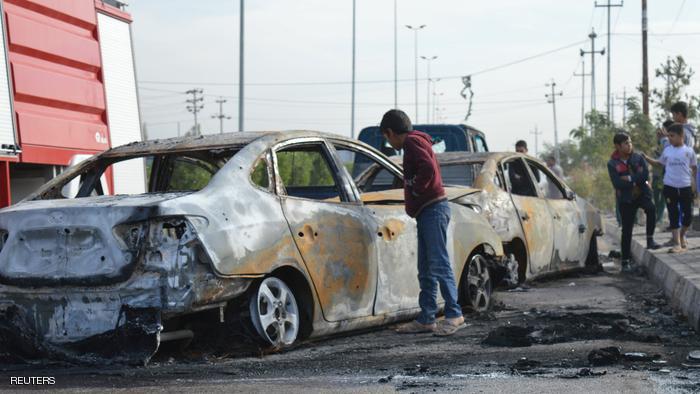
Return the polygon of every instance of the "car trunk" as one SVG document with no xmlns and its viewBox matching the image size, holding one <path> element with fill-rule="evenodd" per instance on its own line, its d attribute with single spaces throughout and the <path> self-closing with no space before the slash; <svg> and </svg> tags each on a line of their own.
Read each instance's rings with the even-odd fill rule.
<svg viewBox="0 0 700 394">
<path fill-rule="evenodd" d="M 159 202 L 178 196 L 183 193 L 167 193 L 130 196 L 104 196 L 65 200 L 51 200 L 29 201 L 0 212 L 0 283 L 22 286 L 67 285 L 105 285 L 123 281 L 131 275 L 136 264 L 141 244 L 148 229 L 144 221 L 156 215 Z"/>
</svg>

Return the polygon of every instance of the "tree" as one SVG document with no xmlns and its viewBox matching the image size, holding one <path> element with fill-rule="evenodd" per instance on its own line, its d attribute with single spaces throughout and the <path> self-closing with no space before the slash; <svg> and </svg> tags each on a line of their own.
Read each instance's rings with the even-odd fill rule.
<svg viewBox="0 0 700 394">
<path fill-rule="evenodd" d="M 672 59 L 670 57 L 655 70 L 655 77 L 664 80 L 664 88 L 660 89 L 656 88 L 651 91 L 651 101 L 657 107 L 658 111 L 655 117 L 659 123 L 671 117 L 670 108 L 676 101 L 686 101 L 689 105 L 689 118 L 694 119 L 698 118 L 698 105 L 700 102 L 698 97 L 690 95 L 686 91 L 694 74 L 694 70 L 688 66 L 684 59 L 681 55 L 678 55 Z"/>
</svg>

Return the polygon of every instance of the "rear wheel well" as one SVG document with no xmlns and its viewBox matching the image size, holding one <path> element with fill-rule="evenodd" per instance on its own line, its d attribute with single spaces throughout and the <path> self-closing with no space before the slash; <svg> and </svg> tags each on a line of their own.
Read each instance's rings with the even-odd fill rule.
<svg viewBox="0 0 700 394">
<path fill-rule="evenodd" d="M 289 266 L 285 266 L 277 269 L 266 276 L 273 276 L 282 280 L 293 291 L 298 303 L 300 324 L 299 339 L 307 338 L 311 333 L 313 329 L 314 303 L 314 299 L 308 282 L 305 276 L 296 268 Z"/>
<path fill-rule="evenodd" d="M 513 254 L 515 258 L 518 263 L 518 281 L 521 283 L 525 281 L 527 277 L 527 268 L 528 264 L 527 251 L 525 244 L 520 238 L 515 238 L 507 243 L 503 244 L 504 251 L 506 255 Z"/>
</svg>

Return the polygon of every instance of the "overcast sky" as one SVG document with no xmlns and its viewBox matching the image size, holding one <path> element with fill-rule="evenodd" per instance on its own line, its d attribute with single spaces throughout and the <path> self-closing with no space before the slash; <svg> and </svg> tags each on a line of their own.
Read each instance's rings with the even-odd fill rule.
<svg viewBox="0 0 700 394">
<path fill-rule="evenodd" d="M 581 122 L 581 78 L 572 75 L 582 71 L 579 49 L 591 50 L 588 35 L 593 27 L 598 34 L 596 49 L 606 47 L 606 8 L 594 8 L 594 0 L 433 0 L 398 0 L 398 105 L 417 123 L 426 123 L 427 61 L 419 60 L 418 120 L 415 115 L 414 70 L 414 33 L 404 25 L 427 25 L 418 34 L 418 56 L 439 56 L 431 64 L 431 77 L 440 79 L 434 87 L 439 99 L 437 115 L 446 123 L 461 123 L 466 113 L 467 103 L 460 95 L 462 87 L 460 76 L 472 74 L 473 110 L 467 123 L 486 132 L 491 150 L 510 150 L 517 139 L 527 139 L 534 154 L 535 137 L 531 132 L 537 126 L 542 133 L 539 142 L 554 142 L 552 107 L 544 96 L 550 89 L 544 85 L 553 78 L 563 95 L 556 100 L 560 142 Z M 245 16 L 245 130 L 311 129 L 350 135 L 351 103 L 352 0 L 247 0 Z M 223 112 L 233 118 L 224 122 L 224 131 L 238 131 L 239 0 L 167 1 L 131 0 L 128 10 L 132 15 L 135 52 L 143 117 L 151 139 L 176 135 L 179 121 L 182 134 L 193 125 L 193 116 L 185 110 L 184 91 L 194 88 L 204 89 L 204 107 L 199 116 L 205 134 L 219 132 L 219 121 L 211 116 L 218 112 L 217 97 L 224 96 Z M 357 0 L 356 135 L 364 126 L 375 125 L 394 102 L 394 0 Z M 662 86 L 662 81 L 654 78 L 653 70 L 669 56 L 681 54 L 695 71 L 700 70 L 700 4 L 694 0 L 649 1 L 649 55 L 651 88 Z M 612 94 L 621 99 L 624 88 L 630 96 L 641 82 L 641 0 L 627 0 L 622 7 L 612 8 Z M 596 56 L 597 108 L 605 110 L 606 56 Z M 568 48 L 505 67 L 490 69 L 568 46 Z M 690 93 L 700 95 L 700 75 L 696 75 Z M 587 77 L 584 103 L 590 109 L 590 81 Z M 615 118 L 621 119 L 622 107 L 615 106 Z M 590 55 L 586 56 L 586 72 L 590 72 Z"/>
</svg>

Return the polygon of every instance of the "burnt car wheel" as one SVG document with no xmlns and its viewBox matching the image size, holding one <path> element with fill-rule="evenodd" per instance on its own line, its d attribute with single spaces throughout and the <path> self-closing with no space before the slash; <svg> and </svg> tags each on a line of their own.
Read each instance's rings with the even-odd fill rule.
<svg viewBox="0 0 700 394">
<path fill-rule="evenodd" d="M 300 323 L 298 306 L 292 290 L 281 280 L 275 277 L 268 277 L 262 281 L 250 299 L 249 306 L 250 318 L 255 329 L 260 337 L 264 342 L 277 348 L 288 346 L 294 343 L 299 334 Z"/>
<path fill-rule="evenodd" d="M 482 255 L 478 253 L 472 256 L 464 273 L 462 286 L 463 292 L 464 306 L 475 312 L 484 312 L 490 309 L 492 292 L 493 288 L 492 281 L 486 258 Z"/>
</svg>

